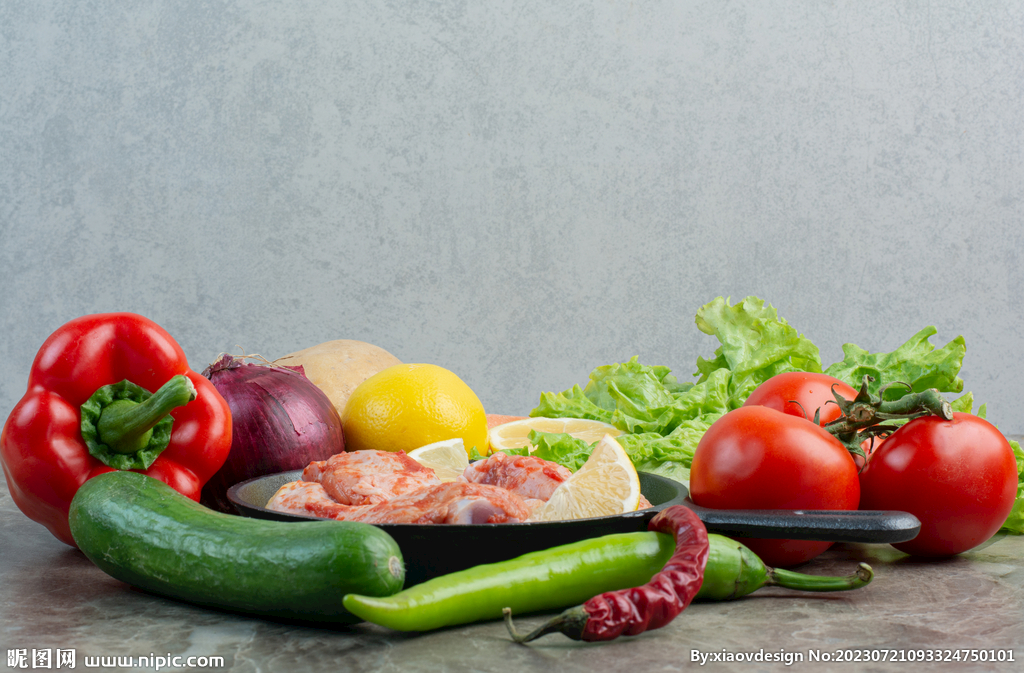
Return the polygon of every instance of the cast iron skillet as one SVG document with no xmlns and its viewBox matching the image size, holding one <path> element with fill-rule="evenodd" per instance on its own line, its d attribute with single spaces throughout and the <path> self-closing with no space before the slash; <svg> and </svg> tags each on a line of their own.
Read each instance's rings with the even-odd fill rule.
<svg viewBox="0 0 1024 673">
<path fill-rule="evenodd" d="M 607 534 L 646 531 L 648 523 L 655 514 L 668 506 L 682 504 L 694 510 L 711 532 L 740 537 L 822 540 L 849 542 L 892 543 L 910 540 L 917 535 L 921 523 L 912 515 L 904 512 L 870 511 L 712 510 L 693 504 L 683 484 L 658 475 L 639 472 L 641 491 L 654 506 L 648 509 L 615 516 L 553 522 L 458 525 L 380 524 L 399 544 L 407 565 L 406 587 L 430 578 L 481 564 L 510 559 L 525 553 Z M 228 498 L 243 516 L 284 521 L 318 520 L 312 517 L 282 513 L 264 507 L 280 486 L 301 479 L 302 469 L 250 479 L 233 486 L 228 491 Z"/>
</svg>

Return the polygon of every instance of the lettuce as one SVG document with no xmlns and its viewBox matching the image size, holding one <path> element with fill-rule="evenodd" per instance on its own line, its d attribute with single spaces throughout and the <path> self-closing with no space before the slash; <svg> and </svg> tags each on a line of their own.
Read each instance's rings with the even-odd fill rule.
<svg viewBox="0 0 1024 673">
<path fill-rule="evenodd" d="M 699 329 L 718 338 L 721 345 L 712 359 L 698 358 L 696 382 L 679 382 L 667 367 L 641 364 L 636 355 L 627 362 L 601 366 L 593 370 L 585 387 L 576 386 L 559 393 L 543 393 L 537 407 L 529 413 L 534 417 L 569 417 L 591 419 L 611 424 L 628 434 L 618 438 L 638 469 L 665 475 L 687 482 L 692 457 L 700 438 L 711 424 L 725 413 L 740 406 L 756 386 L 778 373 L 796 370 L 822 371 L 817 347 L 780 318 L 772 307 L 756 297 L 749 297 L 734 306 L 721 297 L 702 307 L 695 318 Z M 579 447 L 569 453 L 564 439 L 543 438 L 544 433 L 537 433 L 537 439 L 546 442 L 544 452 L 557 457 L 554 462 L 581 464 L 589 452 Z"/>
<path fill-rule="evenodd" d="M 865 374 L 875 379 L 869 384 L 869 391 L 875 395 L 884 383 L 901 381 L 910 384 L 916 393 L 934 387 L 943 393 L 960 393 L 965 384 L 958 376 L 966 351 L 964 338 L 960 335 L 940 349 L 936 349 L 928 340 L 938 332 L 932 325 L 921 330 L 899 348 L 889 353 L 872 354 L 852 344 L 843 345 L 844 359 L 826 368 L 825 373 L 845 381 L 859 390 Z M 886 399 L 897 399 L 908 392 L 904 386 L 893 386 L 886 394 Z"/>
<path fill-rule="evenodd" d="M 702 332 L 717 337 L 721 343 L 712 361 L 698 357 L 697 368 L 702 382 L 715 372 L 724 369 L 730 371 L 729 392 L 729 408 L 738 408 L 758 385 L 777 374 L 789 371 L 822 372 L 818 347 L 800 334 L 783 319 L 778 317 L 776 310 L 757 297 L 748 297 L 733 307 L 725 299 L 720 297 L 698 309 L 695 322 Z"/>
<path fill-rule="evenodd" d="M 584 418 L 608 423 L 626 432 L 617 439 L 638 469 L 664 475 L 687 483 L 693 454 L 699 439 L 711 424 L 729 410 L 728 399 L 729 370 L 718 370 L 701 383 L 679 384 L 666 367 L 651 367 L 639 363 L 634 356 L 629 362 L 599 367 L 593 371 L 585 388 L 578 385 L 561 393 L 542 393 L 539 406 L 530 412 L 530 416 Z M 585 462 L 593 446 L 564 434 L 532 432 L 529 441 L 536 446 L 534 454 L 575 470 Z"/>
<path fill-rule="evenodd" d="M 663 475 L 684 483 L 688 482 L 690 462 L 693 454 L 689 447 L 694 446 L 710 424 L 690 421 L 664 436 L 657 433 L 621 434 L 617 439 L 638 470 Z M 532 431 L 528 437 L 530 443 L 534 448 L 532 455 L 563 465 L 572 471 L 579 470 L 589 457 L 597 442 L 589 444 L 568 434 Z M 521 455 L 527 453 L 528 449 L 508 449 L 506 453 Z"/>
<path fill-rule="evenodd" d="M 892 352 L 872 353 L 850 343 L 843 345 L 844 359 L 823 369 L 818 348 L 777 314 L 776 310 L 757 297 L 748 297 L 734 306 L 721 296 L 698 309 L 695 320 L 700 331 L 716 337 L 720 344 L 711 358 L 698 357 L 694 382 L 679 382 L 668 367 L 641 364 L 636 356 L 624 363 L 599 366 L 592 371 L 584 388 L 578 385 L 559 393 L 543 393 L 531 416 L 585 418 L 608 423 L 627 433 L 617 438 L 638 470 L 656 473 L 687 483 L 693 455 L 701 437 L 714 421 L 731 410 L 739 407 L 756 387 L 776 374 L 788 371 L 825 372 L 859 389 L 865 375 L 873 377 L 868 390 L 876 396 L 884 383 L 905 382 L 917 392 L 933 387 L 944 393 L 962 393 L 965 382 L 958 376 L 967 349 L 962 335 L 938 349 L 929 342 L 937 332 L 934 326 L 925 327 Z M 537 447 L 534 454 L 575 470 L 585 462 L 594 446 L 568 435 L 533 432 L 529 440 Z M 1017 460 L 1020 487 L 1015 505 L 1002 530 L 1024 535 L 1024 453 L 1018 443 L 1011 441 Z M 974 397 L 969 391 L 951 402 L 954 411 L 972 413 Z M 894 386 L 885 392 L 886 398 L 898 398 L 907 392 L 905 386 Z M 983 404 L 976 414 L 984 418 L 986 409 Z"/>
<path fill-rule="evenodd" d="M 575 472 L 586 462 L 596 443 L 589 444 L 583 440 L 575 438 L 568 434 L 562 433 L 545 433 L 532 430 L 528 437 L 529 443 L 535 447 L 532 454 L 545 460 L 555 462 L 566 467 L 571 471 Z"/>
<path fill-rule="evenodd" d="M 1012 509 L 1006 520 L 1001 527 L 1001 532 L 1007 532 L 1013 534 L 1020 535 L 1024 534 L 1024 452 L 1018 442 L 1010 440 L 1010 445 L 1014 452 L 1016 460 L 1018 473 L 1018 488 L 1017 495 Z"/>
</svg>

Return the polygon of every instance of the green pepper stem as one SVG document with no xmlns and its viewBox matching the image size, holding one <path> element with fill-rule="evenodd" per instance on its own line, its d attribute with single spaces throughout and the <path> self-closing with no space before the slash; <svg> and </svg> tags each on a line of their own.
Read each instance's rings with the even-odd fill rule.
<svg viewBox="0 0 1024 673">
<path fill-rule="evenodd" d="M 581 605 L 568 609 L 553 617 L 526 635 L 518 631 L 513 622 L 510 608 L 505 607 L 502 611 L 506 627 L 513 641 L 520 644 L 524 644 L 550 633 L 562 633 L 574 640 L 580 640 L 587 621 L 588 615 Z"/>
<path fill-rule="evenodd" d="M 194 385 L 189 378 L 183 375 L 176 375 L 170 379 L 151 396 L 143 402 L 136 402 L 129 400 L 116 400 L 102 409 L 97 426 L 98 438 L 116 453 L 125 454 L 133 454 L 143 449 L 148 445 L 154 426 L 174 409 L 196 399 L 197 393 Z"/>
<path fill-rule="evenodd" d="M 867 563 L 860 563 L 856 572 L 852 575 L 841 577 L 809 575 L 781 569 L 769 568 L 766 586 L 777 586 L 805 591 L 819 592 L 842 591 L 859 588 L 869 583 L 873 577 L 873 571 Z"/>
</svg>

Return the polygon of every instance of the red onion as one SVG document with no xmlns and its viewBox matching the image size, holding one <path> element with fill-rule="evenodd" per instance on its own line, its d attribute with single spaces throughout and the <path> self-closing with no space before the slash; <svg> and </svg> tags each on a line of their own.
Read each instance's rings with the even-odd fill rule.
<svg viewBox="0 0 1024 673">
<path fill-rule="evenodd" d="M 228 459 L 202 490 L 201 503 L 222 512 L 237 513 L 226 496 L 229 487 L 244 480 L 275 473 L 303 468 L 312 461 L 325 459 L 344 450 L 342 423 L 338 413 L 326 395 L 307 378 L 301 366 L 289 367 L 247 363 L 244 359 L 224 354 L 202 372 L 227 401 L 232 415 L 232 443 Z"/>
</svg>

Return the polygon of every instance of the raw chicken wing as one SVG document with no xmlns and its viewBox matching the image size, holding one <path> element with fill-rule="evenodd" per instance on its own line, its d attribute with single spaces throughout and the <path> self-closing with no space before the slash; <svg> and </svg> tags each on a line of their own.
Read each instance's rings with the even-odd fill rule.
<svg viewBox="0 0 1024 673">
<path fill-rule="evenodd" d="M 432 469 L 423 466 L 401 451 L 390 452 L 366 450 L 339 453 L 324 461 L 314 461 L 304 469 L 302 477 L 303 481 L 320 483 L 331 498 L 343 505 L 357 506 L 383 503 L 397 496 L 442 483 Z"/>
<path fill-rule="evenodd" d="M 285 513 L 324 518 L 335 518 L 354 508 L 339 504 L 328 495 L 320 483 L 304 481 L 288 482 L 280 487 L 267 504 L 265 508 Z"/>
<path fill-rule="evenodd" d="M 525 499 L 532 500 L 547 501 L 554 490 L 571 476 L 572 472 L 563 466 L 534 456 L 513 456 L 499 452 L 485 459 L 472 463 L 464 472 L 459 481 L 498 486 L 513 492 Z"/>
<path fill-rule="evenodd" d="M 369 523 L 407 523 L 464 524 L 524 522 L 529 515 L 529 510 L 521 497 L 500 487 L 460 482 L 447 482 L 412 493 L 398 496 L 386 502 L 344 513 L 339 519 Z"/>
</svg>

